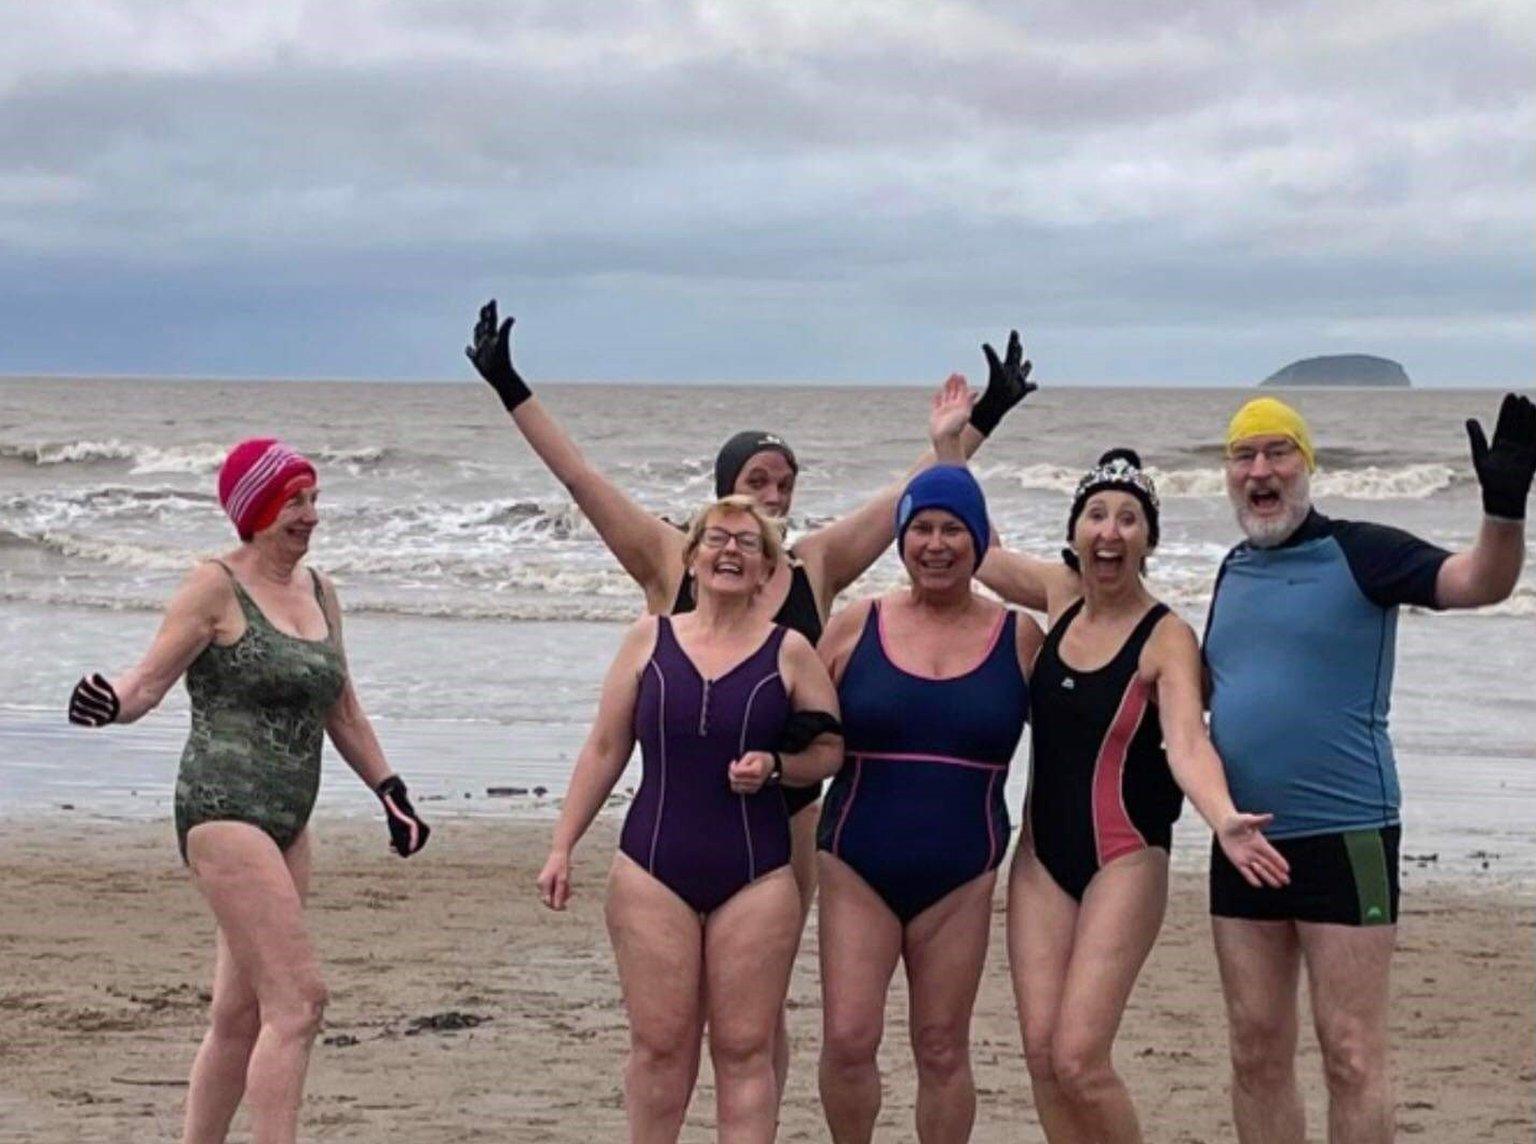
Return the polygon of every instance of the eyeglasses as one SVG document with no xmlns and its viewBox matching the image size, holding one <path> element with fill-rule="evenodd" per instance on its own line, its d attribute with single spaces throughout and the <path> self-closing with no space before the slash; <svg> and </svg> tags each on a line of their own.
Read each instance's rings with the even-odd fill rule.
<svg viewBox="0 0 1536 1144">
<path fill-rule="evenodd" d="M 734 532 L 718 527 L 705 528 L 701 535 L 700 542 L 702 547 L 713 550 L 724 548 L 730 541 L 734 540 L 739 551 L 744 554 L 753 555 L 763 552 L 763 538 L 760 533 L 748 530 Z"/>
<path fill-rule="evenodd" d="M 1226 460 L 1235 469 L 1249 469 L 1254 463 L 1261 454 L 1272 468 L 1287 463 L 1299 454 L 1299 449 L 1293 442 L 1285 441 L 1268 445 L 1261 449 L 1242 446 L 1231 449 Z"/>
</svg>

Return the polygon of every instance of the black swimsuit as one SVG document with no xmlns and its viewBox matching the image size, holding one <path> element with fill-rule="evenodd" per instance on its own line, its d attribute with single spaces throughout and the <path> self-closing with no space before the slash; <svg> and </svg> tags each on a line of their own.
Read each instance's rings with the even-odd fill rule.
<svg viewBox="0 0 1536 1144">
<path fill-rule="evenodd" d="M 773 618 L 774 622 L 798 632 L 815 646 L 821 637 L 823 626 L 812 586 L 804 566 L 790 553 L 791 585 L 783 604 Z M 822 783 L 806 786 L 783 786 L 784 800 L 791 816 L 817 802 L 822 795 Z M 675 615 L 693 611 L 696 606 L 692 576 L 685 572 L 670 613 Z"/>
<path fill-rule="evenodd" d="M 1035 853 L 1057 884 L 1079 902 L 1097 870 L 1117 858 L 1150 846 L 1168 850 L 1183 796 L 1169 769 L 1151 689 L 1138 675 L 1140 655 L 1155 626 L 1169 610 L 1162 603 L 1150 608 L 1109 663 L 1090 672 L 1074 669 L 1060 658 L 1061 640 L 1084 606 L 1081 599 L 1066 611 L 1049 631 L 1038 655 L 1030 684 L 1033 741 L 1031 786 L 1027 805 Z"/>
</svg>

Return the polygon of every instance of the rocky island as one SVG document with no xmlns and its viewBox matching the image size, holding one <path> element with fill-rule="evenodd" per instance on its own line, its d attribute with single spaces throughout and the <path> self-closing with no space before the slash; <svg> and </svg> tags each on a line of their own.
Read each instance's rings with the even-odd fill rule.
<svg viewBox="0 0 1536 1144">
<path fill-rule="evenodd" d="M 1362 386 L 1407 388 L 1412 384 L 1402 365 L 1393 360 L 1366 354 L 1343 354 L 1307 358 L 1289 364 L 1260 383 L 1261 387 Z"/>
</svg>

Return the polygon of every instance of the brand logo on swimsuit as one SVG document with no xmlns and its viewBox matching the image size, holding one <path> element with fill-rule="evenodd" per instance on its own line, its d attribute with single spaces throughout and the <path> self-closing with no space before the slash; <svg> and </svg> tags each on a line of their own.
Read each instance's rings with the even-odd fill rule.
<svg viewBox="0 0 1536 1144">
<path fill-rule="evenodd" d="M 1063 677 L 1061 684 L 1062 688 L 1070 690 L 1075 688 L 1075 681 L 1073 677 Z"/>
<path fill-rule="evenodd" d="M 1381 908 L 1373 905 L 1368 908 L 1366 914 L 1367 920 L 1379 920 L 1383 915 Z"/>
</svg>

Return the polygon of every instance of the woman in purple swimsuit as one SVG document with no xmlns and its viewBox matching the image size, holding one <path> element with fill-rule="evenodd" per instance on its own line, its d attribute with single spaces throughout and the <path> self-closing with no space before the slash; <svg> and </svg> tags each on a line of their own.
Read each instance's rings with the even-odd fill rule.
<svg viewBox="0 0 1536 1144">
<path fill-rule="evenodd" d="M 631 628 L 605 678 L 594 726 L 579 756 L 539 886 L 545 905 L 563 910 L 571 894 L 571 853 L 622 774 L 638 739 L 644 774 L 609 875 L 606 915 L 632 1034 L 625 1084 L 631 1139 L 675 1140 L 687 1110 L 705 1017 L 716 1079 L 718 1132 L 723 1140 L 772 1140 L 780 1097 L 773 1066 L 775 1032 L 800 931 L 800 898 L 790 866 L 790 828 L 782 784 L 815 784 L 837 770 L 842 758 L 840 735 L 823 732 L 796 754 L 776 751 L 794 714 L 836 728 L 837 693 L 808 640 L 764 616 L 754 603 L 784 557 L 778 535 L 750 498 L 730 495 L 698 514 L 685 539 L 684 562 L 697 587 L 697 608 L 683 615 L 647 615 Z"/>
</svg>

